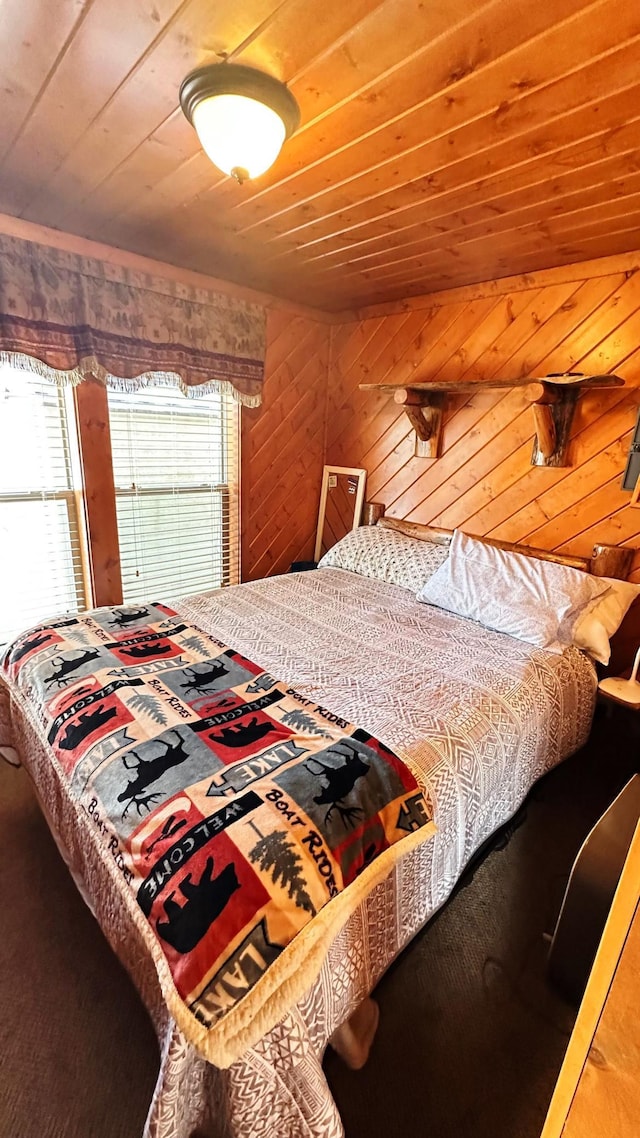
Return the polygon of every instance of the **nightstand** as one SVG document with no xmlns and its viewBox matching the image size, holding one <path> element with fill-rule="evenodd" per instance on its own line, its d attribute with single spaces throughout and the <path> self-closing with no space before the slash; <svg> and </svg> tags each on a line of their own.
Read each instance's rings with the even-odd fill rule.
<svg viewBox="0 0 640 1138">
<path fill-rule="evenodd" d="M 636 772 L 640 770 L 638 759 L 640 755 L 640 684 L 631 682 L 625 676 L 607 677 L 598 683 L 598 703 L 607 719 L 611 721 L 608 730 L 621 737 L 626 750 L 630 757 L 635 757 L 634 765 Z M 611 720 L 615 715 L 616 723 Z"/>
</svg>

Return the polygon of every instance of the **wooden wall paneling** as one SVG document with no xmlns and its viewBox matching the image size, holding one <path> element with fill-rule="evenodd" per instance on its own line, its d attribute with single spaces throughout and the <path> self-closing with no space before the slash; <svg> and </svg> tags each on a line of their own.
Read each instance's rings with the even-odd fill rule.
<svg viewBox="0 0 640 1138">
<path fill-rule="evenodd" d="M 318 456 L 321 452 L 321 441 L 318 437 L 318 424 L 309 421 L 304 413 L 300 421 L 292 426 L 291 435 L 286 445 L 278 451 L 273 451 L 271 461 L 261 474 L 254 475 L 252 486 L 252 496 L 262 504 L 262 511 L 247 528 L 243 535 L 245 549 L 248 557 L 255 558 L 260 556 L 274 536 L 274 521 L 279 515 L 279 511 L 285 512 L 285 500 L 282 495 L 285 490 L 291 493 L 291 500 L 286 503 L 288 518 L 292 510 L 308 515 L 307 502 L 302 500 L 308 496 L 314 500 L 317 514 L 317 501 L 320 490 L 317 484 Z M 277 463 L 273 458 L 273 454 L 277 454 Z"/>
<path fill-rule="evenodd" d="M 559 548 L 569 539 L 579 544 L 581 534 L 585 531 L 601 521 L 606 522 L 620 509 L 628 505 L 629 495 L 620 489 L 620 476 L 618 472 L 607 478 L 607 470 L 603 469 L 602 481 L 598 487 L 580 498 L 576 503 L 563 510 L 535 530 L 535 540 L 540 539 L 544 547 Z M 508 523 L 495 529 L 496 537 L 511 529 Z M 640 531 L 640 519 L 629 518 L 632 527 Z"/>
<path fill-rule="evenodd" d="M 498 392 L 492 391 L 474 396 L 457 416 L 451 417 L 445 424 L 443 431 L 443 442 L 440 461 L 445 464 L 438 470 L 425 470 L 425 460 L 412 457 L 403 468 L 395 470 L 391 477 L 375 490 L 382 501 L 386 501 L 388 506 L 396 516 L 407 516 L 415 511 L 415 504 L 425 492 L 425 483 L 430 473 L 430 482 L 434 489 L 453 475 L 453 473 L 466 463 L 474 443 L 479 437 L 478 423 L 497 406 L 505 396 Z M 435 468 L 436 463 L 429 461 L 429 467 Z"/>
<path fill-rule="evenodd" d="M 404 511 L 407 515 L 419 511 L 422 502 L 454 478 L 456 474 L 480 448 L 486 416 L 490 414 L 500 414 L 500 405 L 505 393 L 492 390 L 475 395 L 461 410 L 455 412 L 444 427 L 442 457 L 447 459 L 445 465 L 438 470 L 431 464 L 432 469 L 426 470 L 424 464 L 417 461 L 413 462 L 406 477 L 399 471 L 380 492 L 393 498 L 393 512 L 399 515 Z"/>
<path fill-rule="evenodd" d="M 528 504 L 533 496 L 536 500 L 548 483 L 554 484 L 558 477 L 558 468 L 551 467 L 537 468 L 548 472 L 535 480 L 533 489 L 525 469 L 530 465 L 532 441 L 528 438 L 523 444 L 457 500 L 455 506 L 458 517 L 464 517 L 464 526 L 474 533 L 489 533 L 491 528 L 510 516 L 515 511 L 514 498 L 519 488 L 524 499 Z"/>
<path fill-rule="evenodd" d="M 78 436 L 83 475 L 84 503 L 93 599 L 94 607 L 123 604 L 114 480 L 113 474 L 107 391 L 104 385 L 96 380 L 88 379 L 79 384 L 74 390 Z"/>
<path fill-rule="evenodd" d="M 611 340 L 598 357 L 598 348 L 623 325 L 626 320 L 637 313 L 640 302 L 640 276 L 633 274 L 629 279 L 622 281 L 615 290 L 610 290 L 611 278 L 606 278 L 589 284 L 585 291 L 588 296 L 588 324 L 584 319 L 539 359 L 535 363 L 545 373 L 556 370 L 575 369 L 579 360 L 586 366 L 594 366 L 598 359 L 606 361 L 611 358 L 608 352 L 616 352 L 616 359 L 621 360 L 638 345 L 630 340 L 626 351 L 619 351 Z M 593 308 L 594 297 L 599 301 Z"/>
<path fill-rule="evenodd" d="M 575 284 L 566 282 L 543 290 L 534 290 L 526 294 L 519 294 L 525 303 L 516 316 L 512 308 L 509 313 L 511 321 L 463 373 L 460 378 L 468 379 L 485 378 L 494 378 L 500 373 L 505 376 L 507 367 L 517 379 L 521 374 L 518 365 L 518 353 L 525 351 L 525 346 L 552 314 L 562 308 L 570 299 L 575 290 Z"/>
<path fill-rule="evenodd" d="M 441 519 L 445 516 L 458 515 L 454 505 L 457 499 L 515 451 L 524 441 L 533 443 L 533 420 L 530 407 L 521 390 L 516 389 L 500 400 L 480 421 L 477 433 L 473 436 L 465 435 L 453 449 L 457 454 L 457 467 L 442 485 L 433 491 L 426 500 L 429 512 L 438 525 L 446 525 Z M 491 446 L 487 447 L 484 441 L 489 436 L 491 440 Z M 410 511 L 412 520 L 418 509 Z"/>
<path fill-rule="evenodd" d="M 286 571 L 292 561 L 312 558 L 323 463 L 326 392 L 329 344 L 329 327 L 310 320 L 292 319 L 290 315 L 272 312 L 268 316 L 264 391 L 262 408 L 242 410 L 242 571 L 244 580 Z"/>
<path fill-rule="evenodd" d="M 377 363 L 384 355 L 385 318 L 381 311 L 348 334 L 332 327 L 332 356 L 329 376 L 327 462 L 360 464 L 368 469 L 368 496 L 384 502 L 390 514 L 437 526 L 459 527 L 487 536 L 585 556 L 594 540 L 640 545 L 640 514 L 628 508 L 629 494 L 619 488 L 640 398 L 640 280 L 635 261 L 608 259 L 603 276 L 594 264 L 550 271 L 471 290 L 466 303 L 458 290 L 423 299 L 418 306 L 429 317 L 417 346 L 401 333 L 416 325 L 395 323 L 386 332 L 394 341 L 395 364 L 385 376 L 433 378 L 437 375 L 487 380 L 573 369 L 593 373 L 616 372 L 626 380 L 625 388 L 585 395 L 579 401 L 570 440 L 569 468 L 533 468 L 530 464 L 534 431 L 533 418 L 518 389 L 481 391 L 466 400 L 449 400 L 444 428 L 442 457 L 435 461 L 414 458 L 412 433 L 389 397 L 356 389 L 357 375 L 368 372 L 368 382 L 383 382 Z M 455 307 L 455 315 L 432 349 L 428 332 L 435 313 Z M 350 342 L 358 341 L 357 369 L 340 367 L 340 348 Z M 369 359 L 368 324 L 375 319 L 375 351 Z M 365 398 L 373 405 L 361 426 L 359 415 Z M 640 551 L 632 572 L 640 579 Z M 402 311 L 414 311 L 410 300 Z"/>
<path fill-rule="evenodd" d="M 383 413 L 386 422 L 395 410 L 390 408 L 388 399 L 372 402 L 371 393 L 359 392 L 359 384 L 374 375 L 374 382 L 402 382 L 418 374 L 419 362 L 426 347 L 432 348 L 460 312 L 461 306 L 405 314 L 405 319 L 392 324 L 370 321 L 363 322 L 369 333 L 364 339 L 352 335 L 351 354 L 346 349 L 343 361 L 337 339 L 338 329 L 332 330 L 332 368 L 339 368 L 339 381 L 329 385 L 328 397 L 333 426 L 333 445 L 335 446 L 342 430 L 351 431 L 354 406 L 356 406 L 360 424 L 360 437 L 364 440 L 365 425 L 375 413 Z M 406 351 L 408 344 L 412 346 L 411 352 Z M 364 347 L 368 348 L 363 362 Z M 385 356 L 385 347 L 391 354 Z"/>
<path fill-rule="evenodd" d="M 492 528 L 509 519 L 510 532 L 519 532 L 516 525 L 533 510 L 534 516 L 546 518 L 549 514 L 549 505 L 543 507 L 545 487 L 567 482 L 576 472 L 566 468 L 548 468 L 550 473 L 545 476 L 534 474 L 527 460 L 530 456 L 528 440 L 524 447 L 495 469 L 492 474 L 456 503 L 456 524 L 480 525 L 487 534 L 492 533 Z M 629 430 L 635 418 L 637 397 L 633 400 L 627 395 L 621 415 L 616 414 L 617 409 L 609 399 L 602 400 L 603 406 L 597 410 L 595 400 L 590 402 L 590 413 L 575 425 L 569 449 L 569 462 L 578 466 L 586 479 L 588 472 L 588 461 L 601 451 L 603 464 L 607 461 L 606 447 L 613 447 L 618 470 L 629 443 L 621 448 L 620 436 Z"/>
<path fill-rule="evenodd" d="M 343 439 L 340 431 L 347 434 L 353 430 L 354 418 L 358 424 L 358 440 L 360 449 L 368 462 L 368 443 L 373 442 L 390 428 L 397 441 L 406 440 L 412 455 L 414 448 L 413 433 L 407 431 L 406 420 L 387 397 L 380 398 L 371 392 L 363 392 L 358 389 L 359 383 L 372 378 L 374 382 L 401 382 L 420 377 L 422 360 L 427 351 L 431 358 L 437 351 L 442 359 L 448 359 L 451 351 L 448 335 L 463 312 L 464 305 L 453 305 L 428 311 L 422 323 L 407 320 L 389 327 L 378 328 L 376 345 L 380 347 L 387 338 L 389 347 L 376 353 L 371 352 L 371 339 L 364 360 L 361 352 L 359 367 L 340 371 L 340 383 L 330 383 L 328 396 L 332 427 L 331 448 L 340 449 Z M 475 308 L 466 315 L 464 327 L 473 328 L 478 312 Z M 492 305 L 490 298 L 481 303 L 480 315 L 490 309 Z M 389 367 L 388 348 L 392 348 L 391 357 L 393 366 Z M 338 357 L 335 350 L 332 358 L 337 361 Z"/>
<path fill-rule="evenodd" d="M 509 532 L 530 536 L 560 512 L 600 485 L 607 475 L 624 469 L 630 438 L 630 430 L 624 431 L 636 417 L 637 405 L 627 404 L 623 424 L 617 423 L 615 413 L 606 414 L 594 424 L 594 431 L 585 430 L 581 450 L 575 445 L 569 451 L 575 466 L 556 472 L 556 477 L 539 480 L 522 473 L 522 463 L 519 475 L 502 494 L 498 494 L 476 515 L 470 515 L 467 522 L 481 526 L 488 535 L 508 522 Z M 579 435 L 576 444 L 582 440 Z"/>
<path fill-rule="evenodd" d="M 376 328 L 366 343 L 366 354 L 363 347 L 353 355 L 351 366 L 341 366 L 334 350 L 332 357 L 334 362 L 332 366 L 336 368 L 340 377 L 340 390 L 347 390 L 353 393 L 353 401 L 346 399 L 332 402 L 331 395 L 335 387 L 328 386 L 328 412 L 332 420 L 332 432 L 335 437 L 343 431 L 350 432 L 353 428 L 356 414 L 360 422 L 360 431 L 366 421 L 374 412 L 375 404 L 368 404 L 362 397 L 363 393 L 358 390 L 358 383 L 368 381 L 369 374 L 375 369 L 376 383 L 378 374 L 385 374 L 391 364 L 381 365 L 379 371 L 377 364 L 382 354 L 393 342 L 397 333 L 410 318 L 410 314 L 404 313 L 392 318 L 388 326 Z M 345 461 L 337 465 L 356 465 Z M 402 351 L 400 344 L 397 351 Z"/>
<path fill-rule="evenodd" d="M 532 478 L 522 472 L 528 456 L 528 443 L 517 451 L 485 480 L 465 496 L 465 502 L 461 504 L 465 512 L 465 524 L 474 531 L 489 534 L 507 519 L 518 522 L 528 535 L 539 525 L 543 525 L 560 510 L 601 484 L 608 468 L 613 472 L 619 470 L 621 462 L 626 460 L 630 437 L 628 433 L 608 444 L 603 441 L 593 443 L 595 452 L 592 457 L 578 457 L 577 448 L 571 450 L 572 461 L 578 465 L 572 468 L 545 468 L 550 472 L 545 479 Z M 617 433 L 619 426 L 606 433 Z"/>
<path fill-rule="evenodd" d="M 464 305 L 453 304 L 445 307 L 435 307 L 425 313 L 424 310 L 413 310 L 414 317 L 422 317 L 422 323 L 417 322 L 417 331 L 412 336 L 412 325 L 408 324 L 403 329 L 405 340 L 404 350 L 396 355 L 393 365 L 385 374 L 382 380 L 376 368 L 376 382 L 383 382 L 387 384 L 408 384 L 413 379 L 420 378 L 422 360 L 425 354 L 435 351 L 436 344 L 440 343 L 450 328 L 462 313 Z"/>
<path fill-rule="evenodd" d="M 395 511 L 405 508 L 410 510 L 425 497 L 443 484 L 465 463 L 475 447 L 482 446 L 483 433 L 481 424 L 485 416 L 498 408 L 507 395 L 503 391 L 488 389 L 473 396 L 460 406 L 450 406 L 445 420 L 443 432 L 443 452 L 440 460 L 426 463 L 424 459 L 413 462 L 409 471 L 396 470 L 383 489 L 389 505 L 395 502 Z"/>
<path fill-rule="evenodd" d="M 639 396 L 633 386 L 630 391 L 618 391 L 613 398 L 609 395 L 598 401 L 591 397 L 587 400 L 588 410 L 580 408 L 580 417 L 574 425 L 569 454 L 570 461 L 587 474 L 589 459 L 601 452 L 601 470 L 606 470 L 608 459 L 615 455 L 619 473 L 624 469 L 629 442 L 628 435 L 635 423 Z M 518 498 L 511 497 L 512 510 L 504 511 L 499 536 L 509 532 L 509 540 L 521 540 L 554 515 L 561 503 L 557 495 L 551 500 L 544 495 L 537 497 L 533 488 L 541 485 L 527 472 L 523 480 L 527 480 L 530 492 L 523 495 L 521 486 Z M 629 369 L 618 363 L 615 368 L 622 373 L 627 373 L 628 381 L 632 383 L 640 361 L 638 357 Z M 560 478 L 556 480 L 563 485 L 570 472 L 559 471 Z M 482 523 L 493 524 L 486 515 Z M 517 539 L 511 536 L 518 533 Z"/>
<path fill-rule="evenodd" d="M 285 395 L 279 398 L 255 428 L 255 446 L 252 457 L 252 468 L 254 488 L 258 487 L 261 480 L 270 480 L 274 467 L 274 456 L 278 456 L 279 466 L 289 454 L 297 453 L 299 432 L 304 431 L 315 435 L 318 398 L 313 380 L 318 377 L 318 363 L 310 358 L 296 375 L 296 382 L 292 383 Z M 273 425 L 269 424 L 273 415 Z M 321 407 L 324 401 L 320 398 Z"/>
<path fill-rule="evenodd" d="M 479 356 L 494 344 L 498 336 L 510 327 L 531 302 L 529 294 L 521 295 L 516 294 L 496 301 L 487 316 L 465 338 L 460 341 L 454 353 L 432 377 L 436 380 L 457 382 L 466 376 Z"/>
<path fill-rule="evenodd" d="M 579 516 L 578 524 L 583 525 L 587 520 L 590 524 L 576 535 L 572 535 L 558 547 L 562 551 L 566 551 L 567 544 L 571 544 L 576 551 L 588 549 L 596 542 L 611 544 L 627 544 L 631 547 L 638 548 L 640 541 L 640 525 L 634 516 L 635 510 L 629 509 L 627 503 L 620 509 L 612 511 L 610 507 L 599 516 L 603 501 L 599 501 L 596 508 L 592 509 L 591 516 L 586 519 L 582 511 Z M 615 489 L 613 479 L 610 486 Z"/>
<path fill-rule="evenodd" d="M 300 330 L 300 322 L 296 322 L 291 332 L 295 338 L 292 351 L 282 363 L 271 370 L 271 365 L 267 354 L 266 369 L 270 382 L 270 403 L 269 414 L 258 419 L 252 432 L 252 447 L 254 470 L 261 473 L 271 465 L 277 447 L 285 444 L 289 439 L 290 418 L 304 419 L 307 409 L 303 404 L 312 397 L 313 391 L 305 386 L 305 380 L 317 365 L 312 357 L 317 345 L 317 332 L 312 326 L 308 326 L 306 335 L 301 333 L 299 341 L 295 333 Z M 292 428 L 295 434 L 295 422 Z"/>
</svg>

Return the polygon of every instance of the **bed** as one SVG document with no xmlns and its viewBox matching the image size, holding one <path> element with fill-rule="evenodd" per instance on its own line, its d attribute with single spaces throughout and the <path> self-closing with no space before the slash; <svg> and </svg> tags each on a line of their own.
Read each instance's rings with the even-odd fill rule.
<svg viewBox="0 0 640 1138">
<path fill-rule="evenodd" d="M 410 588 L 340 568 L 325 567 L 313 572 L 288 574 L 171 602 L 177 616 L 232 647 L 304 696 L 380 738 L 408 766 L 430 805 L 437 829 L 430 839 L 412 847 L 376 882 L 336 931 L 304 992 L 273 1027 L 225 1069 L 212 1065 L 179 1027 L 162 994 L 158 972 L 123 898 L 116 868 L 97 854 L 55 769 L 44 735 L 24 693 L 5 679 L 0 686 L 0 743 L 15 747 L 31 777 L 46 818 L 77 885 L 116 953 L 132 975 L 157 1031 L 162 1057 L 144 1138 L 262 1138 L 338 1138 L 344 1131 L 321 1066 L 327 1042 L 358 1008 L 399 953 L 447 899 L 467 862 L 484 841 L 516 812 L 535 780 L 583 745 L 590 731 L 597 683 L 594 664 L 575 646 L 554 654 L 428 604 L 419 604 Z"/>
</svg>

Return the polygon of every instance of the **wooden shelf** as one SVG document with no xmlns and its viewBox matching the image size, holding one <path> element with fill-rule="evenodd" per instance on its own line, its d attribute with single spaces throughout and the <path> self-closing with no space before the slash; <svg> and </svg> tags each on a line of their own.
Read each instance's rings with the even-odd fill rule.
<svg viewBox="0 0 640 1138">
<path fill-rule="evenodd" d="M 552 374 L 542 377 L 520 377 L 508 380 L 473 380 L 454 382 L 429 380 L 415 381 L 408 385 L 360 384 L 360 389 L 394 395 L 394 401 L 403 407 L 416 434 L 417 446 L 416 453 L 424 457 L 438 458 L 440 450 L 443 405 L 447 394 L 469 394 L 480 390 L 526 388 L 526 397 L 532 406 L 536 430 L 536 437 L 531 461 L 534 466 L 565 466 L 572 420 L 578 398 L 583 393 L 596 389 L 609 389 L 624 386 L 624 380 L 615 375 L 587 375 L 569 372 Z"/>
</svg>

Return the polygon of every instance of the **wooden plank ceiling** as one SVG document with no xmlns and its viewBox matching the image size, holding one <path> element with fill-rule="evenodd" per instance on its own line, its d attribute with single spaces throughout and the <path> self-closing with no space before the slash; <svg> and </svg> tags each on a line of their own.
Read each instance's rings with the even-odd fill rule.
<svg viewBox="0 0 640 1138">
<path fill-rule="evenodd" d="M 304 0 L 61 0 L 3 0 L 0 11 L 3 50 L 0 62 L 0 210 L 326 309 L 338 310 L 637 248 L 640 217 L 640 5 L 603 0 Z M 178 107 L 178 85 L 190 68 L 225 57 L 266 69 L 289 83 L 301 106 L 303 124 L 268 175 L 241 187 L 215 171 Z"/>
</svg>

